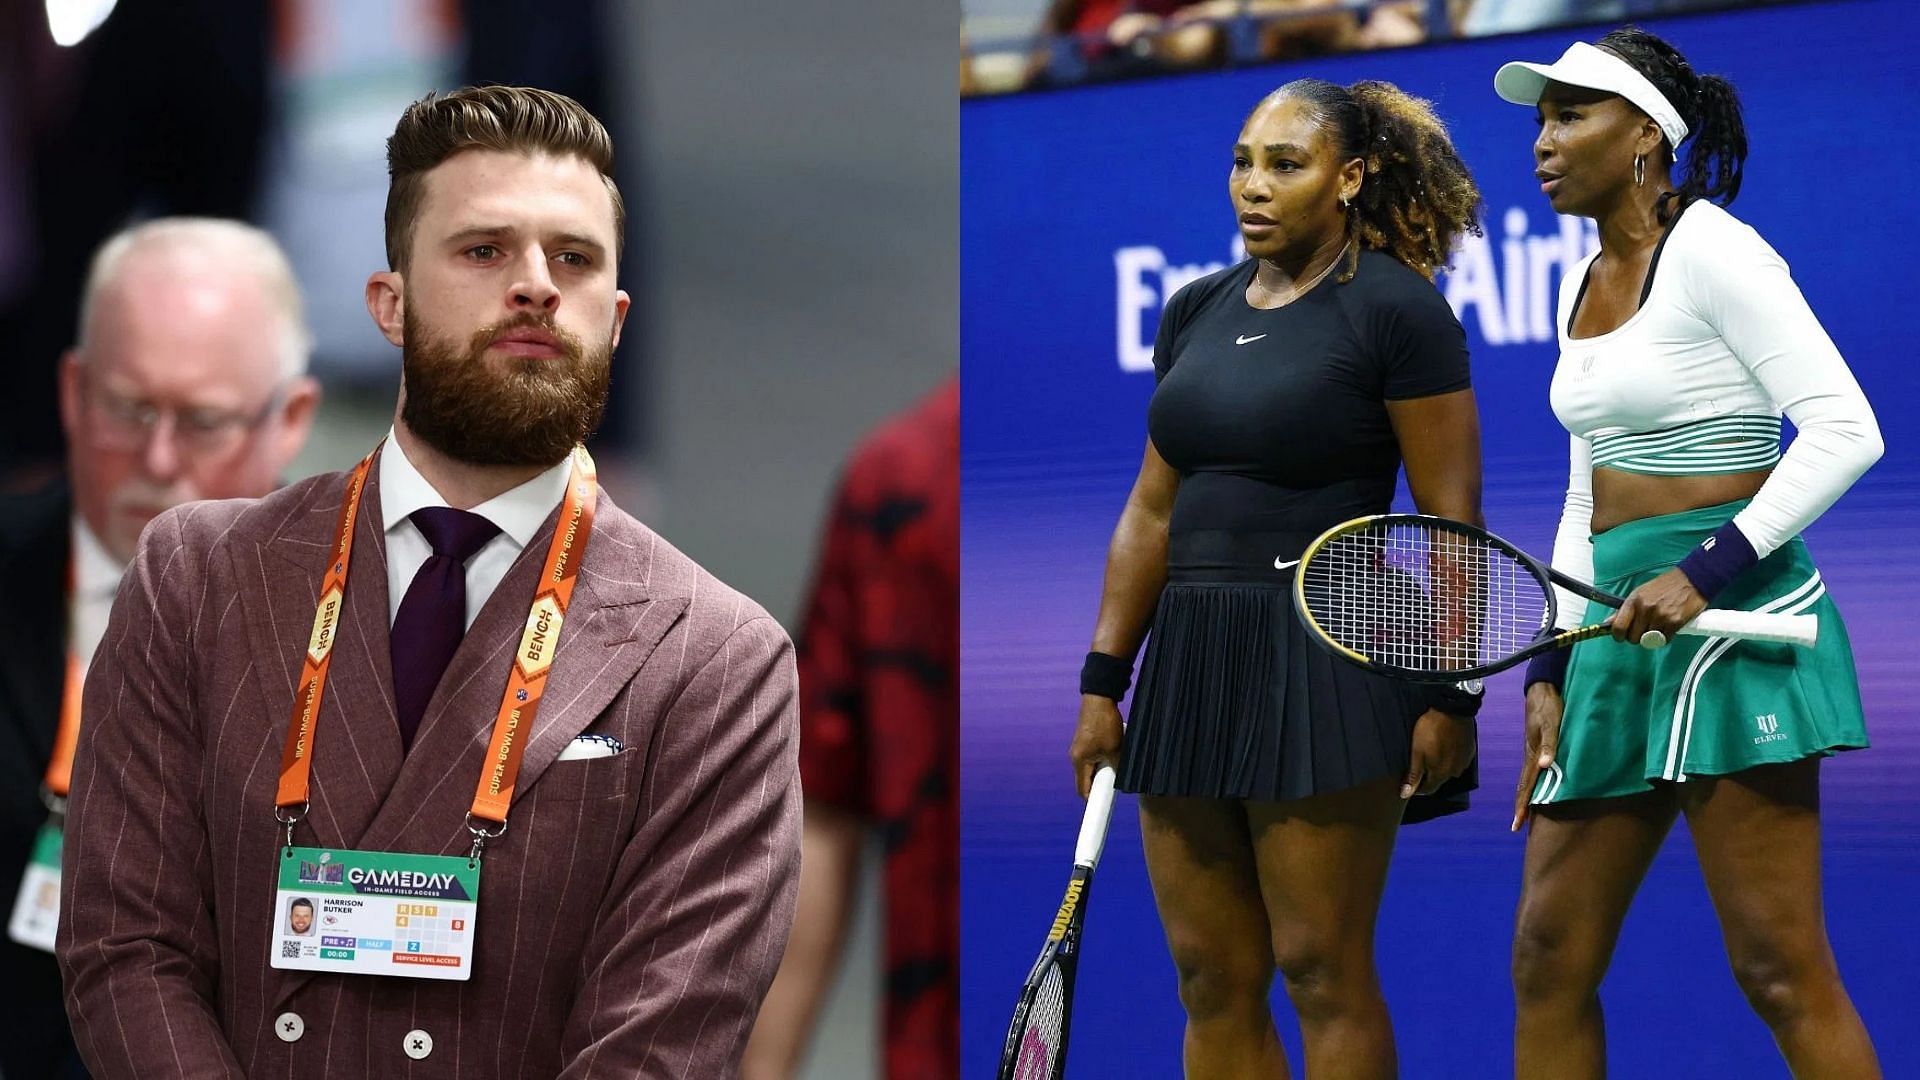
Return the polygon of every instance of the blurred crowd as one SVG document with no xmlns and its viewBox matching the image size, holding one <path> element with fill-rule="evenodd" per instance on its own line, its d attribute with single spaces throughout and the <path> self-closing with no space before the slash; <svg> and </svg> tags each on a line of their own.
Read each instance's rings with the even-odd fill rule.
<svg viewBox="0 0 1920 1080">
<path fill-rule="evenodd" d="M 1614 22 L 1676 12 L 1747 6 L 1785 0 L 967 0 L 960 81 L 963 95 L 1007 93 L 1178 72 L 1291 60 L 1314 55 L 1415 45 L 1431 40 L 1513 33 L 1587 22 Z"/>
</svg>

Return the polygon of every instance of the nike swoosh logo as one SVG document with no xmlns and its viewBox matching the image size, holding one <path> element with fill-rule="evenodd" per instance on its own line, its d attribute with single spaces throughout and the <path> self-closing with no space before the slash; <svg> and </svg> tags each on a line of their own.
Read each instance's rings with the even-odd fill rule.
<svg viewBox="0 0 1920 1080">
<path fill-rule="evenodd" d="M 1274 564 L 1275 570 L 1283 570 L 1298 564 L 1300 560 L 1298 559 L 1284 562 L 1276 557 Z"/>
<path fill-rule="evenodd" d="M 1269 335 L 1264 333 L 1262 334 L 1249 337 L 1245 336 L 1236 337 L 1236 345 L 1242 345 L 1259 340 Z"/>
</svg>

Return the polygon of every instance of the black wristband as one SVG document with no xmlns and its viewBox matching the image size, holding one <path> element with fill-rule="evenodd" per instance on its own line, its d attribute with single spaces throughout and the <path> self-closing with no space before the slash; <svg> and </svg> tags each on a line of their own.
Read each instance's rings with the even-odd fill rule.
<svg viewBox="0 0 1920 1080">
<path fill-rule="evenodd" d="M 1678 567 L 1704 599 L 1710 601 L 1733 580 L 1759 561 L 1756 550 L 1735 523 L 1729 520 L 1680 561 Z"/>
<path fill-rule="evenodd" d="M 1087 653 L 1080 676 L 1080 690 L 1082 694 L 1093 694 L 1119 701 L 1126 695 L 1132 674 L 1132 665 L 1129 660 L 1096 651 Z"/>
<path fill-rule="evenodd" d="M 1562 689 L 1571 654 L 1571 648 L 1560 648 L 1543 652 L 1530 659 L 1526 668 L 1523 689 L 1537 682 L 1545 682 L 1557 689 Z"/>
<path fill-rule="evenodd" d="M 1468 719 L 1475 718 L 1484 700 L 1484 688 L 1476 680 L 1468 684 L 1455 683 L 1433 684 L 1427 687 L 1427 707 L 1455 716 Z"/>
</svg>

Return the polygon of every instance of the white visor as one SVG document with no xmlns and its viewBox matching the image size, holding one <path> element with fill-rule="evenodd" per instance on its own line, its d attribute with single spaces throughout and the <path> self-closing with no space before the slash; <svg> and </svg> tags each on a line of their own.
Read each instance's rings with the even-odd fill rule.
<svg viewBox="0 0 1920 1080">
<path fill-rule="evenodd" d="M 1501 65 L 1494 78 L 1495 93 L 1508 102 L 1536 106 L 1548 81 L 1616 94 L 1640 108 L 1661 128 L 1671 147 L 1677 149 L 1690 130 L 1670 101 L 1647 79 L 1619 56 L 1586 42 L 1575 42 L 1551 65 L 1515 61 Z"/>
</svg>

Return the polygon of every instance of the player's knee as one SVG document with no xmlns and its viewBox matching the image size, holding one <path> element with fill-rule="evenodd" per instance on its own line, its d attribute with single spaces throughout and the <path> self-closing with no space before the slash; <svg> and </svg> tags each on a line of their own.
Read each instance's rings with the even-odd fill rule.
<svg viewBox="0 0 1920 1080">
<path fill-rule="evenodd" d="M 1276 940 L 1274 947 L 1275 964 L 1282 976 L 1288 996 L 1302 1022 L 1308 1023 L 1345 1014 L 1364 1005 L 1377 991 L 1372 971 L 1364 961 L 1347 958 L 1334 944 L 1293 940 Z"/>
<path fill-rule="evenodd" d="M 1514 934 L 1511 973 L 1517 1003 L 1524 1005 L 1537 1005 L 1566 1000 L 1585 1000 L 1596 993 L 1605 967 L 1602 952 L 1579 941 L 1563 922 L 1530 914 L 1523 906 Z"/>
<path fill-rule="evenodd" d="M 1758 1017 L 1772 1029 L 1791 1026 L 1807 1013 L 1811 1000 L 1822 993 L 1827 974 L 1823 965 L 1797 962 L 1782 952 L 1765 946 L 1741 948 L 1730 959 L 1735 980 Z"/>
<path fill-rule="evenodd" d="M 1176 942 L 1171 950 L 1179 982 L 1179 998 L 1188 1018 L 1200 1021 L 1222 1019 L 1244 1014 L 1267 1015 L 1267 999 L 1272 979 L 1272 967 L 1249 961 L 1245 951 L 1224 947 L 1218 943 Z"/>
</svg>

